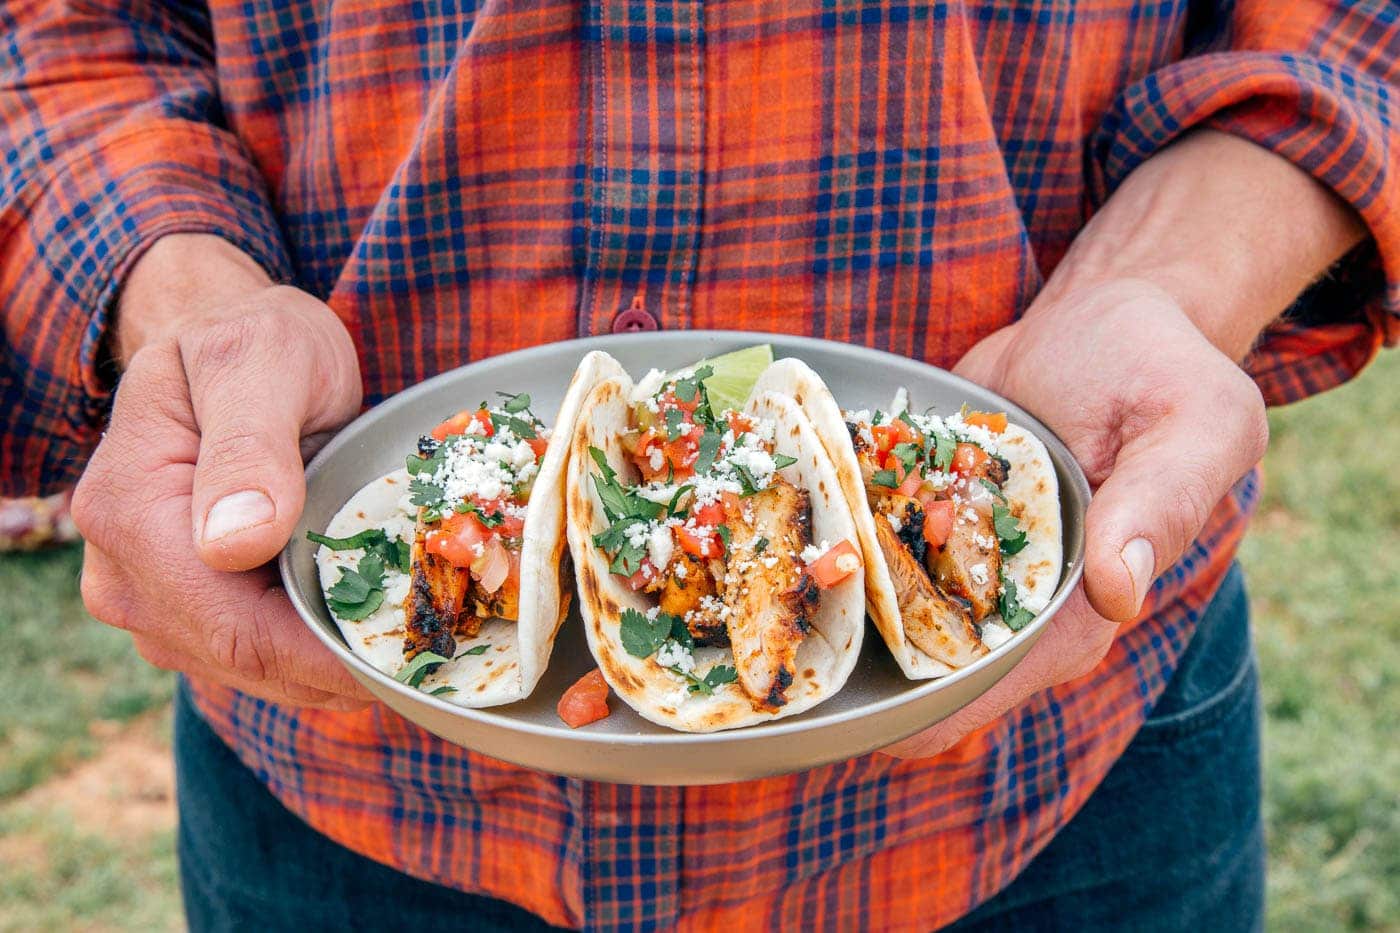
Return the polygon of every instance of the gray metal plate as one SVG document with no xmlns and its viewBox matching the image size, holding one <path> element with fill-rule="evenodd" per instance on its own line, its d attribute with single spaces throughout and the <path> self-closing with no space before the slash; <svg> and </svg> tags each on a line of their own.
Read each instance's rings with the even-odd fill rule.
<svg viewBox="0 0 1400 933">
<path fill-rule="evenodd" d="M 906 737 L 942 719 L 982 694 L 1021 660 L 1081 577 L 1083 558 L 1083 520 L 1090 494 L 1084 475 L 1064 445 L 1043 425 L 1010 401 L 937 368 L 868 348 L 792 336 L 720 330 L 617 335 L 556 343 L 495 357 L 448 372 L 391 397 L 347 426 L 308 464 L 306 510 L 279 562 L 288 595 L 308 626 L 371 692 L 399 714 L 457 745 L 531 768 L 588 779 L 636 784 L 691 785 L 746 780 L 801 770 L 863 754 Z M 898 387 L 907 386 L 916 405 L 949 412 L 965 403 L 982 410 L 1005 411 L 1045 442 L 1058 474 L 1062 502 L 1065 570 L 1047 610 L 1012 640 L 969 667 L 938 681 L 906 681 L 873 626 L 868 626 L 861 657 L 847 684 L 836 696 L 802 715 L 733 731 L 699 735 L 677 733 L 644 720 L 614 696 L 609 718 L 574 731 L 559 721 L 554 707 L 565 689 L 594 666 L 576 609 L 562 627 L 546 674 L 530 698 L 511 705 L 477 711 L 458 707 L 398 683 L 349 651 L 324 604 L 307 529 L 323 530 L 339 507 L 367 482 L 401 465 L 420 435 L 448 415 L 501 391 L 529 391 L 539 413 L 556 410 L 580 357 L 594 348 L 609 351 L 638 379 L 650 368 L 676 369 L 702 358 L 762 342 L 772 343 L 775 356 L 799 356 L 824 378 L 841 404 L 851 409 L 885 406 Z"/>
</svg>

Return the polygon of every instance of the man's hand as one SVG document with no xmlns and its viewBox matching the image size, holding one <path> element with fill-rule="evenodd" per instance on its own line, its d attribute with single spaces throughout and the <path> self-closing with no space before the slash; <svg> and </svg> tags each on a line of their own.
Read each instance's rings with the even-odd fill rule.
<svg viewBox="0 0 1400 933">
<path fill-rule="evenodd" d="M 139 652 L 155 666 L 205 677 L 274 701 L 346 709 L 362 706 L 368 696 L 296 616 L 269 563 L 286 542 L 304 504 L 303 454 L 358 411 L 361 395 L 357 358 L 349 335 L 329 307 L 302 291 L 272 285 L 262 270 L 223 241 L 201 235 L 162 239 L 142 258 L 127 281 L 119 311 L 115 350 L 126 369 L 116 394 L 111 422 L 73 497 L 72 514 L 86 541 L 81 591 L 88 610 L 99 620 L 131 632 Z"/>
<path fill-rule="evenodd" d="M 1268 440 L 1263 398 L 1237 364 L 1265 326 L 1365 233 L 1353 211 L 1292 164 L 1248 142 L 1213 132 L 1197 132 L 1155 156 L 1130 176 L 1082 233 L 1023 319 L 973 346 L 954 371 L 1023 405 L 1063 438 L 1096 490 L 1087 514 L 1084 580 L 1019 665 L 985 695 L 935 726 L 884 750 L 900 758 L 935 755 L 1040 692 L 1089 673 L 1106 654 L 1121 624 L 1137 616 L 1154 577 L 1181 557 L 1227 490 L 1262 457 Z"/>
<path fill-rule="evenodd" d="M 1147 282 L 1123 281 L 1068 295 L 985 339 L 969 352 L 954 371 L 1013 399 L 1025 400 L 1070 448 L 1096 490 L 1087 515 L 1084 585 L 1057 614 L 1024 660 L 984 696 L 932 728 L 886 750 L 895 756 L 918 757 L 933 755 L 1042 690 L 1089 673 L 1106 654 L 1120 624 L 1135 617 L 1155 576 L 1174 562 L 1196 536 L 1216 502 L 1262 457 L 1267 441 L 1267 423 L 1259 390 L 1235 363 L 1211 345 L 1168 294 Z"/>
</svg>

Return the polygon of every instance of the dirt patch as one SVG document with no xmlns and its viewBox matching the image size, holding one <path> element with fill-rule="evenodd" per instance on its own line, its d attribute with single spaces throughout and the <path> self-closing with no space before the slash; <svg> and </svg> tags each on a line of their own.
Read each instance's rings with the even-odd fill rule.
<svg viewBox="0 0 1400 933">
<path fill-rule="evenodd" d="M 42 812 L 65 811 L 77 830 L 119 842 L 173 828 L 176 820 L 173 766 L 170 749 L 168 710 L 156 710 L 124 725 L 98 720 L 89 727 L 93 736 L 104 744 L 100 753 L 65 773 L 36 786 L 6 806 L 9 812 Z M 14 854 L 0 849 L 0 861 Z M 23 837 L 13 841 L 23 846 Z"/>
</svg>

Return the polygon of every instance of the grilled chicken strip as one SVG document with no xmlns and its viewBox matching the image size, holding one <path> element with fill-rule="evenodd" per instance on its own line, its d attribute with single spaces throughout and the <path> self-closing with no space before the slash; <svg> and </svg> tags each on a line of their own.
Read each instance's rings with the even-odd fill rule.
<svg viewBox="0 0 1400 933">
<path fill-rule="evenodd" d="M 721 599 L 729 609 L 726 622 L 740 684 L 750 697 L 768 709 L 778 709 L 787 703 L 786 691 L 795 678 L 797 650 L 810 628 L 809 616 L 816 608 L 820 592 L 801 561 L 800 552 L 811 543 L 811 511 L 808 493 L 777 477 L 768 488 L 748 498 L 729 502 L 724 520 L 730 531 L 730 547 Z"/>
<path fill-rule="evenodd" d="M 678 549 L 678 553 L 672 560 L 676 566 L 670 567 L 661 584 L 659 601 L 662 612 L 683 617 L 697 646 L 729 646 L 728 634 L 723 620 L 713 611 L 707 608 L 711 603 L 701 601 L 717 595 L 717 583 L 708 561 L 703 563 Z M 677 572 L 678 566 L 684 566 L 684 572 Z"/>
<path fill-rule="evenodd" d="M 943 592 L 967 601 L 970 606 L 973 621 L 978 622 L 997 610 L 998 591 L 1000 586 L 1001 554 L 989 504 L 985 509 L 963 504 L 956 516 L 948 538 L 940 552 L 928 556 L 929 566 Z"/>
<path fill-rule="evenodd" d="M 468 570 L 454 566 L 442 557 L 426 552 L 427 525 L 420 519 L 417 524 L 412 548 L 410 588 L 405 607 L 406 618 L 405 659 L 410 660 L 422 651 L 431 651 L 449 659 L 455 655 L 457 634 L 471 637 L 480 627 L 480 620 L 475 618 L 475 627 L 463 633 L 461 620 L 474 618 L 471 614 L 462 612 L 470 586 Z"/>
<path fill-rule="evenodd" d="M 986 652 L 966 604 L 945 595 L 931 581 L 929 576 L 896 534 L 885 514 L 877 512 L 874 516 L 877 538 L 893 581 L 906 635 L 915 646 L 931 657 L 955 667 L 965 666 Z"/>
</svg>

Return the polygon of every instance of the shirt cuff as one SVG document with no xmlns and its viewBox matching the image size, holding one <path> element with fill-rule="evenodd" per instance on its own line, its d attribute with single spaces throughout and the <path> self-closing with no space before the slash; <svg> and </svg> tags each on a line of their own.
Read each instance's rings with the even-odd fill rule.
<svg viewBox="0 0 1400 933">
<path fill-rule="evenodd" d="M 1372 241 L 1352 253 L 1329 277 L 1313 288 L 1265 332 L 1246 364 L 1270 404 L 1291 402 L 1342 383 L 1360 371 L 1382 344 L 1400 341 L 1400 210 L 1400 137 L 1388 108 L 1391 91 L 1373 76 L 1349 67 L 1293 53 L 1237 51 L 1201 55 L 1170 65 L 1129 86 L 1114 102 L 1091 141 L 1090 193 L 1100 204 L 1137 167 L 1184 132 L 1201 126 L 1230 133 L 1265 147 L 1304 169 L 1352 205 L 1370 229 Z"/>
<path fill-rule="evenodd" d="M 75 483 L 108 417 L 114 383 L 101 360 L 113 307 L 127 272 L 148 246 L 167 233 L 209 233 L 225 238 L 257 260 L 274 280 L 289 281 L 291 270 L 281 232 L 266 195 L 264 184 L 235 138 L 216 127 L 172 120 L 104 140 L 102 145 L 51 162 L 27 179 L 9 213 L 22 219 L 0 250 L 0 287 L 8 289 L 6 371 L 0 384 L 7 401 L 0 419 L 0 496 L 43 494 Z"/>
</svg>

